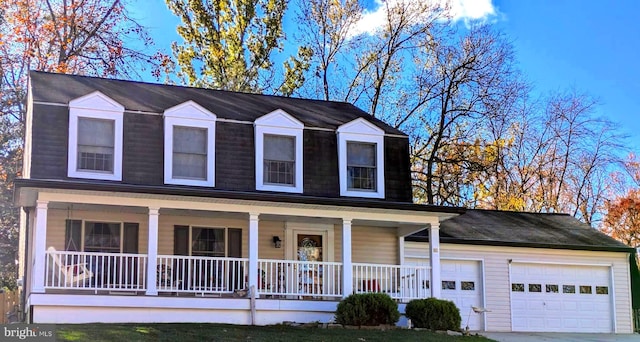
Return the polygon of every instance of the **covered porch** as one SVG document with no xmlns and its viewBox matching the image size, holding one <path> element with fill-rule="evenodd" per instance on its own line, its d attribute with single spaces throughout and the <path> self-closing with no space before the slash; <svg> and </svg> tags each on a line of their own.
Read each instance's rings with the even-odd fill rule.
<svg viewBox="0 0 640 342">
<path fill-rule="evenodd" d="M 189 196 L 174 196 L 76 190 L 22 188 L 20 200 L 34 203 L 29 212 L 28 244 L 32 246 L 27 257 L 33 266 L 25 279 L 25 288 L 29 304 L 52 308 L 74 296 L 86 303 L 88 298 L 128 298 L 150 308 L 168 303 L 171 307 L 187 301 L 205 298 L 239 309 L 248 299 L 317 303 L 307 307 L 321 308 L 329 304 L 334 311 L 336 302 L 352 293 L 382 292 L 403 303 L 415 298 L 440 297 L 440 286 L 428 286 L 440 283 L 439 220 L 455 214 L 420 210 L 413 204 L 403 208 L 386 208 L 248 200 Z M 404 236 L 427 228 L 431 236 L 429 250 L 431 265 L 406 265 L 404 261 Z M 96 238 L 96 232 L 111 242 L 109 251 L 96 248 L 110 244 Z M 110 300 L 104 299 L 99 306 L 109 306 Z"/>
</svg>

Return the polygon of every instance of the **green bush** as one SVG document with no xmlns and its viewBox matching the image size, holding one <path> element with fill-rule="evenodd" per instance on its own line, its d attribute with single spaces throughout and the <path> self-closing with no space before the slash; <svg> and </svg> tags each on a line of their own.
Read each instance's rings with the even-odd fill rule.
<svg viewBox="0 0 640 342">
<path fill-rule="evenodd" d="M 397 303 L 390 297 L 386 294 L 380 293 L 366 293 L 364 294 L 353 294 L 342 300 L 338 305 L 335 317 L 336 322 L 343 325 L 364 326 L 375 326 L 383 324 L 393 325 L 399 320 L 400 316 Z"/>
<path fill-rule="evenodd" d="M 433 330 L 452 330 L 456 331 L 460 330 L 461 320 L 460 311 L 452 301 L 442 300 L 434 298 L 420 299 L 410 301 L 407 305 L 405 311 L 407 317 L 412 320 L 412 325 L 419 328 L 425 328 Z"/>
</svg>

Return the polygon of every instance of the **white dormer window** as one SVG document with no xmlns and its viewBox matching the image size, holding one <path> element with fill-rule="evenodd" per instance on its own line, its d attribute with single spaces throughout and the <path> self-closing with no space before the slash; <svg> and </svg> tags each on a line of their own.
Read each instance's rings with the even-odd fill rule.
<svg viewBox="0 0 640 342">
<path fill-rule="evenodd" d="M 122 181 L 123 119 L 124 107 L 115 101 L 97 91 L 85 96 L 70 101 L 68 164 L 68 177 L 119 181 Z"/>
<path fill-rule="evenodd" d="M 384 131 L 363 118 L 360 118 L 338 127 L 338 145 L 340 188 L 341 196 L 376 198 L 384 198 Z"/>
<path fill-rule="evenodd" d="M 189 101 L 168 109 L 164 113 L 164 178 L 166 184 L 202 186 L 215 186 L 215 129 L 216 115 L 208 111 L 193 101 Z"/>
<path fill-rule="evenodd" d="M 256 190 L 303 193 L 302 160 L 303 124 L 282 110 L 277 110 L 258 118 L 255 122 L 256 162 Z"/>
</svg>

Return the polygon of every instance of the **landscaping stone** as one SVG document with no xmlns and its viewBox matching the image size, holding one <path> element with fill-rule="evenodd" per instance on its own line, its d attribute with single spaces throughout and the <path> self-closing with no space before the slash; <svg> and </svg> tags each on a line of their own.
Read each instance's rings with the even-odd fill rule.
<svg viewBox="0 0 640 342">
<path fill-rule="evenodd" d="M 447 334 L 451 336 L 461 336 L 464 334 L 461 332 L 457 331 L 447 330 Z"/>
<path fill-rule="evenodd" d="M 328 328 L 333 329 L 340 328 L 344 328 L 343 325 L 334 323 L 329 323 L 328 326 Z"/>
</svg>

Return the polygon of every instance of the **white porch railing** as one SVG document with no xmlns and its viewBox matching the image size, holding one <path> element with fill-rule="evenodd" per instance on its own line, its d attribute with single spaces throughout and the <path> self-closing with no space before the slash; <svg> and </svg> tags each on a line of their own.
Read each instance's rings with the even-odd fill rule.
<svg viewBox="0 0 640 342">
<path fill-rule="evenodd" d="M 157 265 L 157 290 L 160 292 L 176 292 L 203 294 L 215 294 L 232 293 L 236 290 L 244 289 L 246 286 L 246 274 L 248 270 L 248 259 L 244 258 L 204 257 L 188 256 L 166 255 L 159 255 Z"/>
<path fill-rule="evenodd" d="M 322 298 L 331 297 L 342 297 L 342 263 L 336 262 L 321 262 L 303 261 L 258 259 L 258 265 L 259 269 L 258 288 L 257 293 L 261 295 L 272 296 L 281 296 L 285 298 L 297 299 L 300 297 Z"/>
<path fill-rule="evenodd" d="M 430 267 L 426 266 L 404 265 L 393 265 L 353 263 L 353 288 L 355 293 L 381 292 L 386 293 L 393 298 L 402 301 L 408 301 L 412 299 L 423 298 L 429 297 L 429 273 Z"/>
<path fill-rule="evenodd" d="M 144 291 L 147 287 L 147 254 L 120 254 L 46 250 L 45 289 L 126 290 Z M 159 292 L 204 294 L 230 294 L 237 290 L 247 289 L 248 278 L 248 258 L 202 257 L 167 255 L 159 255 L 157 261 L 157 288 Z M 258 259 L 257 293 L 261 296 L 289 299 L 333 298 L 338 299 L 342 297 L 343 265 L 338 262 L 319 262 L 269 259 Z M 353 293 L 382 292 L 399 301 L 430 297 L 430 267 L 425 265 L 393 265 L 353 263 Z"/>
<path fill-rule="evenodd" d="M 46 257 L 45 268 L 45 289 L 77 289 L 100 290 L 127 290 L 144 291 L 146 287 L 146 275 L 147 255 L 139 254 L 78 252 L 74 251 L 57 251 L 50 249 L 45 252 Z"/>
</svg>

